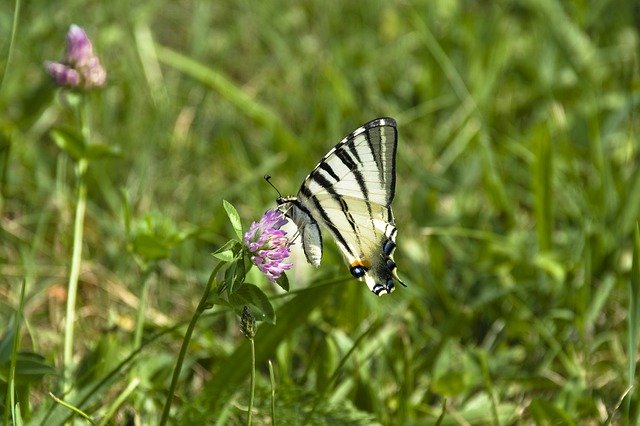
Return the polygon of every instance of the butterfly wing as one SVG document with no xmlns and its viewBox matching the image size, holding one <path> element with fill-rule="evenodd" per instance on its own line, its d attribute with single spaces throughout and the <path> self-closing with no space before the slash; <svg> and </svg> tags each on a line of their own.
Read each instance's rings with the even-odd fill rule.
<svg viewBox="0 0 640 426">
<path fill-rule="evenodd" d="M 370 290 L 379 296 L 394 291 L 394 279 L 398 279 L 393 254 L 395 247 L 396 228 L 391 206 L 395 191 L 395 164 L 397 141 L 396 121 L 390 118 L 379 118 L 363 125 L 347 136 L 325 155 L 322 160 L 304 181 L 296 198 L 290 198 L 313 220 L 322 224 L 332 235 L 350 267 L 350 272 L 357 278 L 365 281 Z"/>
<path fill-rule="evenodd" d="M 308 210 L 298 201 L 296 197 L 282 197 L 277 200 L 280 209 L 287 217 L 293 221 L 297 228 L 301 238 L 302 245 L 307 261 L 315 267 L 319 267 L 322 256 L 322 236 L 318 224 Z"/>
</svg>

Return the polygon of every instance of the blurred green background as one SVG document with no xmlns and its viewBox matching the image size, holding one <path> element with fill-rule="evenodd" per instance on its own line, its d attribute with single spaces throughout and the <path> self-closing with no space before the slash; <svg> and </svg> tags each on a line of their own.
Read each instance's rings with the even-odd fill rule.
<svg viewBox="0 0 640 426">
<path fill-rule="evenodd" d="M 51 140 L 50 129 L 70 120 L 63 99 L 46 74 L 42 63 L 63 58 L 67 28 L 72 22 L 85 28 L 109 75 L 106 89 L 90 94 L 92 142 L 118 146 L 121 156 L 90 163 L 76 336 L 76 388 L 91 395 L 82 409 L 99 420 L 135 372 L 142 382 L 112 417 L 116 424 L 157 422 L 185 327 L 195 307 L 215 262 L 210 254 L 234 235 L 221 204 L 226 199 L 237 207 L 246 227 L 274 204 L 276 194 L 261 178 L 268 172 L 281 192 L 295 195 L 302 180 L 327 150 L 360 124 L 382 115 L 396 118 L 399 130 L 395 214 L 399 229 L 396 261 L 407 288 L 378 299 L 350 276 L 334 244 L 327 243 L 321 269 L 297 268 L 290 276 L 292 294 L 282 295 L 256 273 L 250 279 L 272 296 L 278 324 L 261 326 L 256 337 L 259 370 L 255 423 L 270 424 L 268 359 L 273 362 L 276 380 L 275 411 L 278 424 L 454 424 L 563 424 L 636 423 L 638 408 L 635 368 L 635 297 L 640 277 L 632 274 L 634 235 L 640 210 L 640 145 L 639 2 L 602 0 L 563 2 L 558 0 L 329 2 L 325 1 L 110 1 L 24 1 L 17 17 L 15 41 L 9 54 L 15 2 L 0 5 L 1 46 L 0 135 L 3 162 L 0 243 L 0 333 L 6 334 L 18 306 L 21 282 L 27 283 L 21 349 L 37 353 L 54 372 L 59 367 L 75 204 L 74 162 Z M 233 312 L 217 307 L 198 323 L 171 415 L 175 422 L 242 423 L 248 399 L 248 350 Z M 157 235 L 167 252 L 152 277 L 144 338 L 166 331 L 114 374 L 117 364 L 133 353 L 131 334 L 138 307 L 142 272 L 124 223 L 129 210 L 132 231 Z M 57 374 L 33 374 L 23 391 L 36 424 L 48 409 L 67 414 L 47 394 L 57 389 Z M 89 387 L 107 377 L 109 381 L 98 389 Z"/>
</svg>

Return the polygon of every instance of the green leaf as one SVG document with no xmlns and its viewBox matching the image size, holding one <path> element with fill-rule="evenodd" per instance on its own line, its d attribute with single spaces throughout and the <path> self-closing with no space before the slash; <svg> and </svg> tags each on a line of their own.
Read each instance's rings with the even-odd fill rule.
<svg viewBox="0 0 640 426">
<path fill-rule="evenodd" d="M 15 418 L 13 419 L 14 421 L 15 426 L 20 426 L 24 425 L 24 420 L 23 422 L 22 415 L 20 405 L 21 404 L 17 403 L 15 409 Z"/>
<path fill-rule="evenodd" d="M 170 257 L 173 249 L 187 237 L 188 233 L 179 231 L 171 219 L 157 212 L 148 213 L 142 218 L 135 221 L 131 225 L 128 249 L 133 253 L 141 257 L 147 262 L 166 258 Z"/>
<path fill-rule="evenodd" d="M 287 152 L 300 152 L 301 145 L 296 137 L 282 120 L 276 111 L 259 102 L 243 88 L 235 83 L 224 74 L 203 64 L 196 61 L 189 57 L 160 45 L 155 45 L 157 56 L 160 62 L 182 72 L 214 90 L 255 122 L 264 126 L 275 134 L 277 139 L 283 141 Z"/>
<path fill-rule="evenodd" d="M 277 284 L 284 290 L 288 292 L 290 288 L 288 278 L 285 273 L 281 273 L 283 274 L 276 280 L 276 284 Z"/>
<path fill-rule="evenodd" d="M 237 258 L 239 254 L 241 249 L 241 245 L 235 240 L 230 240 L 212 254 L 216 258 L 225 262 L 231 262 Z"/>
<path fill-rule="evenodd" d="M 551 424 L 574 425 L 575 423 L 567 412 L 549 402 L 539 399 L 534 399 L 529 406 L 529 412 L 531 416 L 535 421 L 536 424 Z"/>
<path fill-rule="evenodd" d="M 247 270 L 244 266 L 243 258 L 236 258 L 228 267 L 225 273 L 225 281 L 224 283 L 225 287 L 228 287 L 228 292 L 231 293 L 235 292 L 244 282 L 246 275 Z"/>
<path fill-rule="evenodd" d="M 45 375 L 56 375 L 59 373 L 51 364 L 47 363 L 45 357 L 36 353 L 30 352 L 17 352 L 15 383 L 18 385 L 23 385 L 28 384 L 42 380 Z M 0 366 L 0 378 L 7 381 L 9 370 L 9 362 L 6 362 Z"/>
<path fill-rule="evenodd" d="M 432 386 L 433 389 L 436 393 L 447 396 L 454 396 L 458 395 L 464 391 L 466 383 L 465 382 L 463 373 L 455 370 L 450 370 L 438 377 L 438 379 L 433 381 Z"/>
<path fill-rule="evenodd" d="M 552 247 L 553 215 L 553 209 L 554 205 L 552 188 L 553 162 L 553 146 L 548 129 L 545 124 L 538 127 L 533 134 L 536 158 L 532 166 L 533 184 L 535 199 L 535 204 L 536 230 L 538 245 L 541 252 L 549 251 Z"/>
<path fill-rule="evenodd" d="M 129 198 L 128 192 L 122 187 L 119 191 L 120 199 L 121 199 L 123 219 L 124 219 L 125 233 L 128 240 L 131 235 L 131 227 L 132 219 L 131 204 Z"/>
<path fill-rule="evenodd" d="M 234 230 L 234 231 L 241 242 L 243 238 L 242 227 L 240 217 L 237 211 L 233 205 L 225 200 L 223 200 L 223 205 L 226 212 L 228 216 Z"/>
<path fill-rule="evenodd" d="M 111 158 L 122 156 L 121 155 L 120 147 L 112 145 L 99 143 L 91 143 L 86 145 L 85 154 L 85 158 L 92 160 Z"/>
<path fill-rule="evenodd" d="M 435 392 L 444 396 L 457 396 L 461 394 L 470 386 L 479 382 L 481 378 L 475 364 L 465 353 L 455 341 L 453 338 L 443 343 L 433 366 L 431 387 Z"/>
<path fill-rule="evenodd" d="M 173 246 L 165 241 L 154 236 L 142 234 L 143 235 L 136 235 L 132 241 L 132 251 L 143 258 L 148 261 L 167 258 L 170 256 Z"/>
<path fill-rule="evenodd" d="M 9 360 L 11 355 L 13 343 L 14 335 L 14 331 L 13 318 L 7 328 L 7 331 L 4 336 L 0 339 L 0 364 L 1 364 Z"/>
<path fill-rule="evenodd" d="M 632 355 L 637 353 L 638 345 L 638 322 L 640 319 L 640 229 L 637 223 L 633 238 L 633 253 L 632 268 L 629 286 L 628 327 L 629 327 L 627 343 L 628 357 L 627 375 L 628 385 L 635 388 L 637 380 L 635 375 L 636 367 L 636 357 Z M 626 407 L 628 417 L 632 417 L 636 420 L 638 414 L 632 415 L 638 411 L 638 406 L 637 391 L 632 393 L 629 399 Z"/>
<path fill-rule="evenodd" d="M 230 250 L 226 250 L 224 251 L 218 252 L 214 252 L 212 255 L 216 258 L 222 261 L 227 262 L 232 262 L 235 258 L 234 252 Z"/>
<path fill-rule="evenodd" d="M 275 324 L 275 312 L 266 294 L 256 286 L 248 283 L 245 283 L 229 296 L 229 301 L 237 312 L 241 312 L 243 305 L 249 305 L 256 319 L 260 321 L 266 321 L 272 324 Z"/>
<path fill-rule="evenodd" d="M 86 157 L 87 151 L 87 146 L 86 142 L 80 133 L 74 129 L 67 127 L 59 127 L 52 130 L 50 134 L 56 145 L 76 161 Z"/>
<path fill-rule="evenodd" d="M 331 293 L 324 287 L 319 286 L 304 289 L 297 293 L 294 297 L 279 308 L 278 315 L 279 321 L 275 326 L 264 323 L 260 325 L 256 336 L 256 364 L 261 365 L 276 352 L 278 346 L 292 335 L 294 331 L 306 324 L 306 320 L 316 307 L 321 305 L 326 297 Z M 245 380 L 249 373 L 250 346 L 246 340 L 229 357 L 220 364 L 213 375 L 213 379 L 206 384 L 201 393 L 202 399 L 198 398 L 203 407 L 213 410 L 213 406 L 219 402 L 225 391 L 236 388 Z"/>
</svg>

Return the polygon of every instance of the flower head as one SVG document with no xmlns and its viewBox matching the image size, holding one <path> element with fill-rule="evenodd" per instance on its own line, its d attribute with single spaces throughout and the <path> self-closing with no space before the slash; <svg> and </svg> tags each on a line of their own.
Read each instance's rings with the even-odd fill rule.
<svg viewBox="0 0 640 426">
<path fill-rule="evenodd" d="M 45 66 L 57 85 L 74 88 L 82 88 L 87 89 L 101 87 L 106 83 L 106 72 L 102 66 L 98 57 L 94 53 L 92 44 L 85 32 L 81 27 L 75 25 L 71 25 L 66 38 L 67 46 L 65 60 L 62 62 L 46 62 Z"/>
<path fill-rule="evenodd" d="M 251 254 L 251 260 L 271 282 L 275 282 L 282 274 L 286 270 L 291 268 L 292 264 L 284 261 L 290 256 L 290 251 L 286 234 L 281 228 L 286 222 L 286 220 L 281 213 L 275 210 L 267 210 L 259 222 L 253 222 L 249 229 L 244 235 L 243 242 Z"/>
</svg>

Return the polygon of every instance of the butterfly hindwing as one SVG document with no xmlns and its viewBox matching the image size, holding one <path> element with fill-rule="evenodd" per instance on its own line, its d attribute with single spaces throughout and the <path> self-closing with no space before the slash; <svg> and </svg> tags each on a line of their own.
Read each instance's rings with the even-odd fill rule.
<svg viewBox="0 0 640 426">
<path fill-rule="evenodd" d="M 315 267 L 319 267 L 322 256 L 322 238 L 319 227 L 317 223 L 306 208 L 294 197 L 278 199 L 281 205 L 286 205 L 285 213 L 296 225 L 300 234 L 302 245 L 307 261 Z"/>
<path fill-rule="evenodd" d="M 285 212 L 296 224 L 302 236 L 304 250 L 308 260 L 317 266 L 320 260 L 322 245 L 317 223 L 323 224 L 334 238 L 349 266 L 351 274 L 364 281 L 375 294 L 380 295 L 393 292 L 396 267 L 393 258 L 396 230 L 391 205 L 395 191 L 395 163 L 397 140 L 396 122 L 390 118 L 378 118 L 355 130 L 330 150 L 304 181 L 297 196 L 279 199 L 279 204 L 286 206 Z"/>
</svg>

